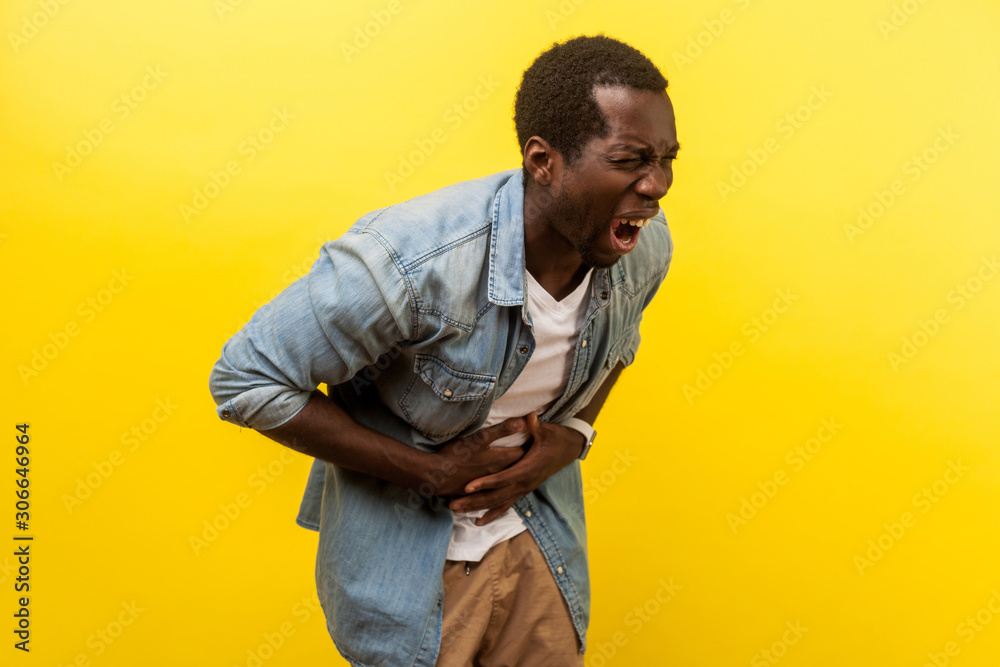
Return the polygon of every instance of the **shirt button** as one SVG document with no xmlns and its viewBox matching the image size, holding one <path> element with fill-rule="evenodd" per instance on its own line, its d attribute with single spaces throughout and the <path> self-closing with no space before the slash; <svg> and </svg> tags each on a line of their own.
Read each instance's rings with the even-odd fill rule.
<svg viewBox="0 0 1000 667">
<path fill-rule="evenodd" d="M 526 518 L 530 518 L 532 516 L 532 512 L 530 510 L 526 510 L 528 511 L 525 511 L 524 515 Z"/>
<path fill-rule="evenodd" d="M 526 345 L 522 345 L 519 350 L 521 354 L 526 354 L 529 350 L 528 346 Z"/>
<path fill-rule="evenodd" d="M 557 574 L 563 574 L 563 570 L 564 571 L 562 566 L 558 566 L 556 570 Z"/>
<path fill-rule="evenodd" d="M 450 397 L 454 394 L 453 393 L 451 390 L 447 389 L 445 389 L 443 393 L 444 396 L 446 397 Z"/>
<path fill-rule="evenodd" d="M 602 291 L 601 294 L 601 299 L 604 300 L 608 299 L 609 297 L 609 292 L 607 291 Z"/>
<path fill-rule="evenodd" d="M 226 409 L 225 408 L 222 412 L 222 416 L 225 418 L 228 418 L 231 414 L 230 410 Z"/>
<path fill-rule="evenodd" d="M 581 347 L 585 348 L 587 345 L 587 341 L 585 340 L 583 340 L 581 346 Z"/>
</svg>

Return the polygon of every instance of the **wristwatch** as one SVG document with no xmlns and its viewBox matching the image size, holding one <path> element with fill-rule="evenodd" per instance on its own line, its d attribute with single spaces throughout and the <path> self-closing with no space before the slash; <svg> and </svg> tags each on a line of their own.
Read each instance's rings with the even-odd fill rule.
<svg viewBox="0 0 1000 667">
<path fill-rule="evenodd" d="M 577 418 L 568 418 L 563 420 L 559 423 L 584 435 L 585 439 L 584 447 L 581 454 L 577 459 L 584 460 L 588 453 L 596 436 L 596 431 L 589 423 Z"/>
</svg>

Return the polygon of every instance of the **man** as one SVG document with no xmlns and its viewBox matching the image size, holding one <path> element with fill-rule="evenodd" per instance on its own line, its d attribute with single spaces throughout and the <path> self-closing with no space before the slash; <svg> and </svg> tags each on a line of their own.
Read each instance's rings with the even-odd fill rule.
<svg viewBox="0 0 1000 667">
<path fill-rule="evenodd" d="M 580 466 L 594 436 L 591 425 L 622 368 L 632 362 L 639 343 L 638 322 L 668 270 L 673 246 L 659 202 L 672 183 L 672 162 L 679 147 L 665 78 L 644 55 L 622 42 L 601 36 L 570 39 L 543 52 L 525 72 L 515 102 L 515 122 L 523 168 L 456 184 L 364 216 L 341 238 L 325 244 L 311 271 L 266 305 L 225 345 L 209 382 L 221 419 L 253 429 L 314 459 L 297 522 L 320 533 L 315 577 L 329 632 L 342 655 L 353 665 L 581 665 L 589 614 L 589 586 Z M 329 398 L 315 388 L 328 385 Z"/>
</svg>

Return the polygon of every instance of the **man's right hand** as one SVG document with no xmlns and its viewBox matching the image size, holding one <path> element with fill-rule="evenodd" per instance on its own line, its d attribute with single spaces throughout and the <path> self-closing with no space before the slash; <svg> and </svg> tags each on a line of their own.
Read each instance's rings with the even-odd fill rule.
<svg viewBox="0 0 1000 667">
<path fill-rule="evenodd" d="M 493 447 L 492 442 L 524 430 L 528 427 L 524 417 L 513 417 L 464 437 L 454 439 L 446 443 L 428 459 L 428 467 L 420 473 L 425 482 L 418 491 L 422 496 L 434 495 L 450 497 L 464 494 L 466 485 L 474 479 L 503 470 L 523 457 L 526 449 L 519 447 Z"/>
<path fill-rule="evenodd" d="M 286 446 L 315 458 L 409 488 L 425 497 L 462 495 L 467 484 L 471 481 L 503 470 L 523 457 L 526 450 L 521 447 L 492 447 L 492 443 L 498 439 L 528 429 L 524 417 L 515 417 L 467 436 L 449 441 L 435 452 L 423 451 L 359 424 L 338 405 L 317 389 L 302 410 L 281 426 L 260 433 Z"/>
</svg>

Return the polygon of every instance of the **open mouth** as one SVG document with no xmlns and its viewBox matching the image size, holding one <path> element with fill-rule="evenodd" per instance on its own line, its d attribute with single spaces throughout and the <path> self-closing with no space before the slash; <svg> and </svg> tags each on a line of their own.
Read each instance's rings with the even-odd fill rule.
<svg viewBox="0 0 1000 667">
<path fill-rule="evenodd" d="M 612 248 L 617 254 L 622 255 L 629 253 L 637 243 L 640 229 L 648 224 L 650 219 L 632 219 L 616 218 L 612 220 L 611 229 L 611 242 Z"/>
</svg>

